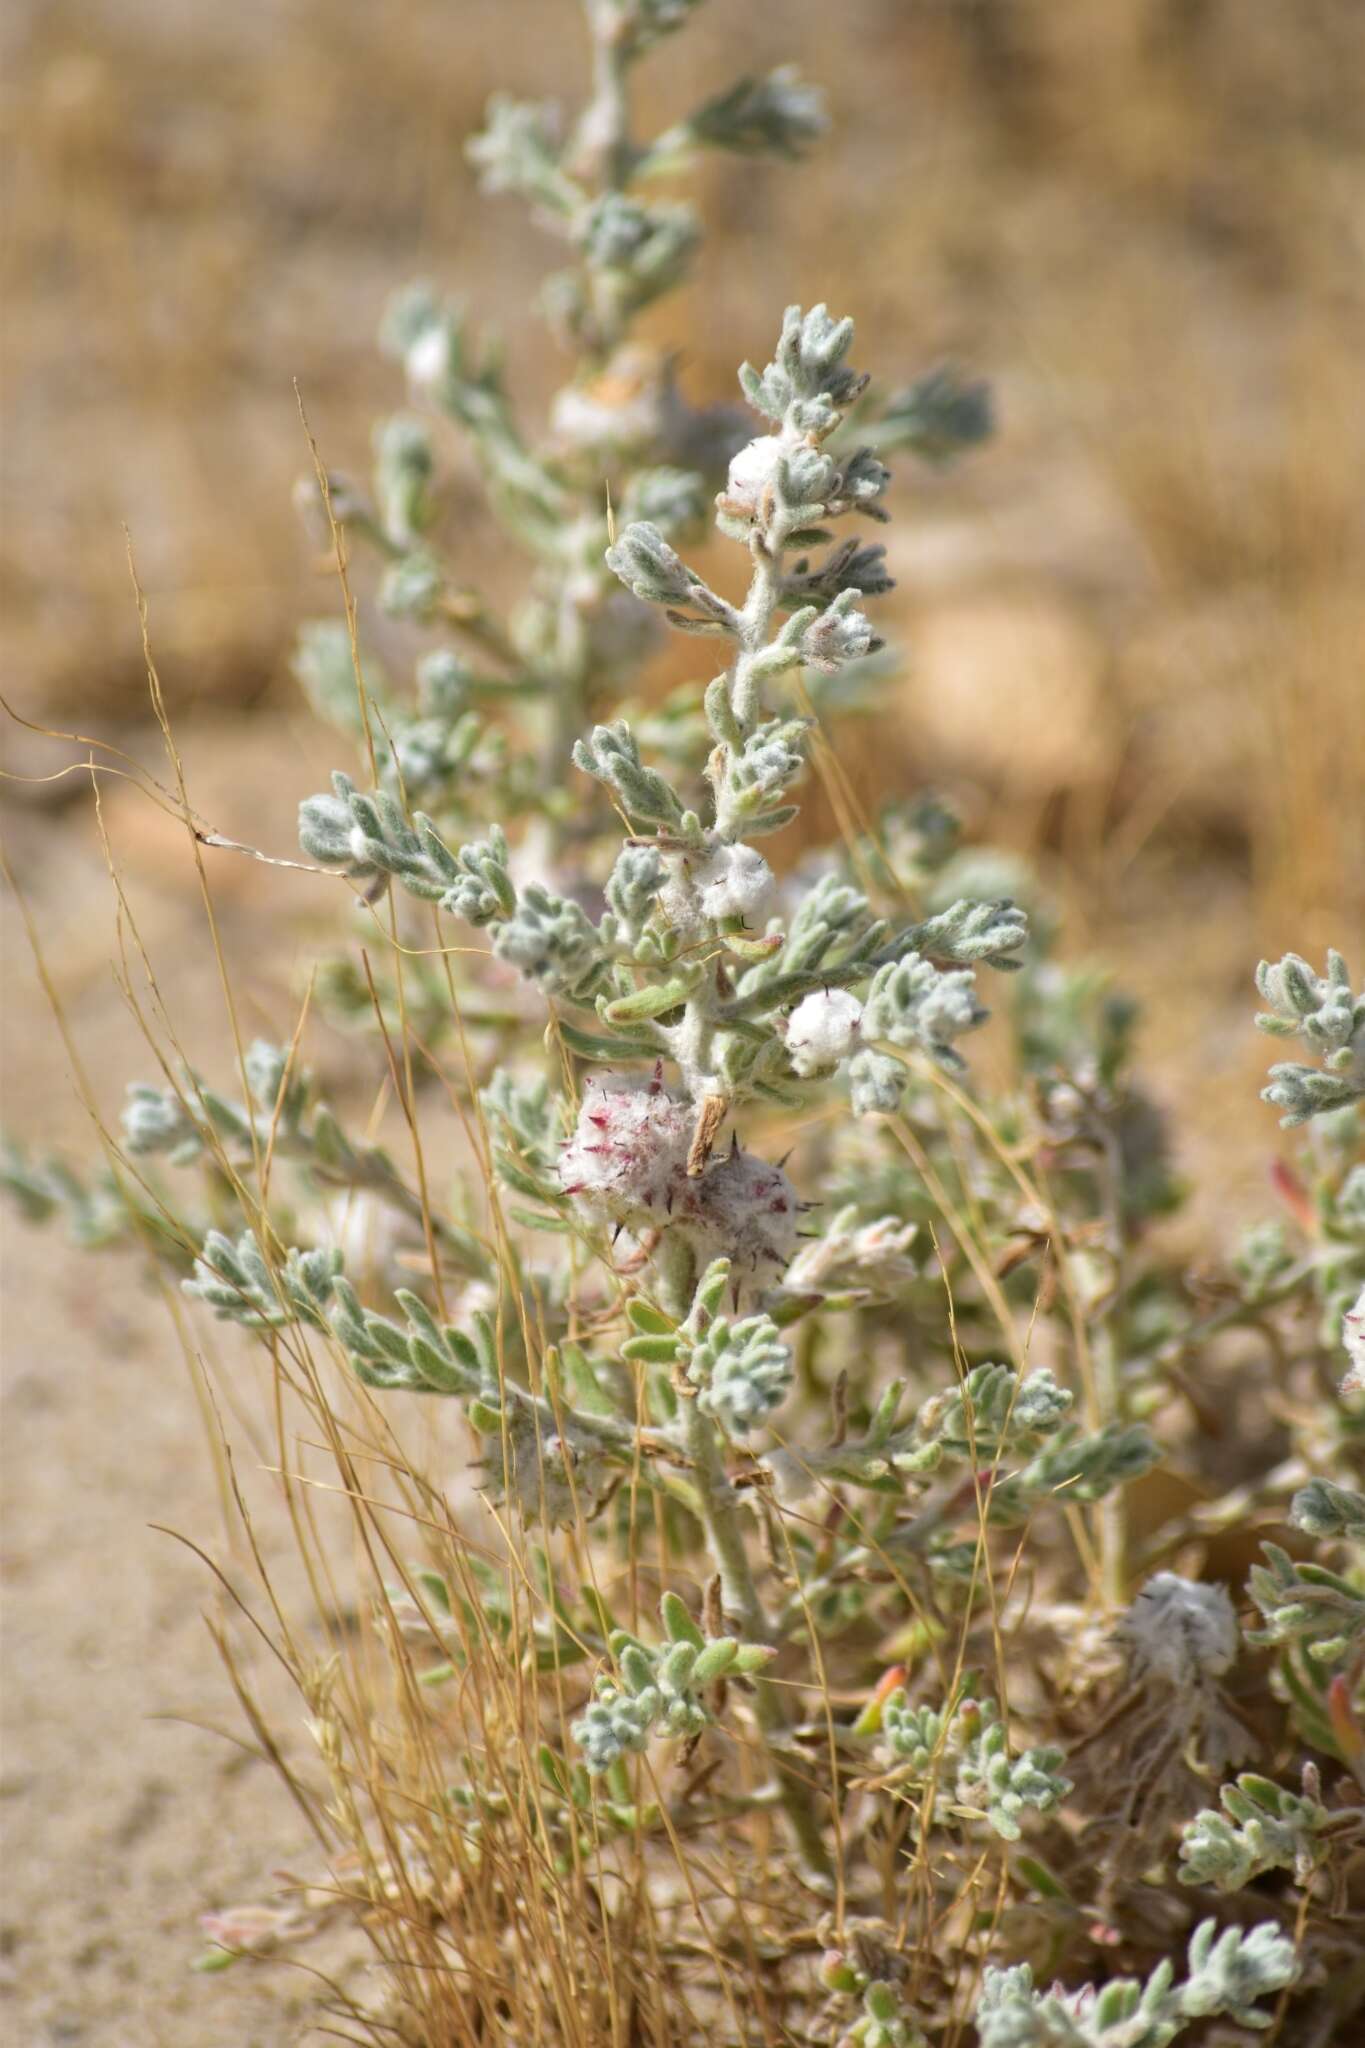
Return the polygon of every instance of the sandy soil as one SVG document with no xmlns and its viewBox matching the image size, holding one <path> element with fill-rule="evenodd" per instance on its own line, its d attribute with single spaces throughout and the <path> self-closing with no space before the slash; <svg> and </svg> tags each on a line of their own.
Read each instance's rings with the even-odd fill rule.
<svg viewBox="0 0 1365 2048">
<path fill-rule="evenodd" d="M 93 1256 L 4 1214 L 5 1504 L 2 1818 L 7 1876 L 2 1943 L 8 2039 L 29 2044 L 100 2043 L 102 2048 L 262 2048 L 291 2038 L 312 1984 L 286 1969 L 193 1975 L 200 1911 L 268 1894 L 272 1868 L 315 1868 L 317 1855 L 269 1766 L 256 1754 L 205 1626 L 226 1604 L 205 1564 L 157 1523 L 203 1547 L 244 1590 L 250 1583 L 221 1511 L 209 1432 L 188 1363 L 158 1290 L 119 1256 Z M 124 1078 L 149 1071 L 149 1057 L 114 980 L 110 889 L 88 805 L 60 819 L 21 814 L 8 844 L 17 879 L 44 934 L 45 954 L 104 1117 L 116 1116 Z M 222 1041 L 221 1004 L 186 845 L 177 827 L 114 787 L 108 818 L 135 916 L 179 1023 L 203 1046 L 206 1067 Z M 14 898 L 4 905 L 6 1122 L 83 1157 L 90 1130 L 60 1038 L 40 996 Z M 210 808 L 229 786 L 264 792 L 246 808 L 267 840 L 287 830 L 293 791 L 263 772 L 289 750 L 289 733 L 243 720 L 232 733 L 202 732 L 187 754 Z M 226 952 L 241 975 L 247 1011 L 284 999 L 291 948 L 288 925 L 262 925 L 257 874 L 245 863 L 215 876 Z M 282 1516 L 269 1483 L 258 1483 L 245 1474 L 259 1540 L 272 1562 L 286 1550 Z M 254 1682 L 268 1683 L 267 1658 L 247 1654 Z M 298 1725 L 298 1704 L 275 1698 L 288 1727 Z M 240 1371 L 242 1357 L 228 1345 L 219 1364 Z"/>
<path fill-rule="evenodd" d="M 13 1224 L 6 1230 L 8 1383 L 4 1463 L 10 1534 L 6 1550 L 3 1813 L 8 1879 L 3 1929 L 5 2033 L 15 2044 L 101 2044 L 101 2048 L 192 2048 L 230 2041 L 257 2048 L 289 2038 L 308 1987 L 277 1970 L 268 1985 L 246 1965 L 226 1975 L 192 1975 L 199 1910 L 261 1893 L 269 1865 L 297 1860 L 305 1850 L 267 1765 L 239 1747 L 236 1709 L 205 1633 L 202 1612 L 216 1605 L 212 1580 L 192 1553 L 148 1525 L 164 1522 L 221 1551 L 205 1437 L 188 1378 L 164 1315 L 131 1274 L 91 1266 L 49 1237 Z"/>
</svg>

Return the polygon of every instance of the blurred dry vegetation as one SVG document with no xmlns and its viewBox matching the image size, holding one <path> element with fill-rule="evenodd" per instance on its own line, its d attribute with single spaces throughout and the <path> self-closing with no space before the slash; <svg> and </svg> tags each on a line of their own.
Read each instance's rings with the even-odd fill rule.
<svg viewBox="0 0 1365 2048">
<path fill-rule="evenodd" d="M 833 130 L 811 165 L 789 175 L 721 159 L 703 167 L 707 237 L 694 286 L 666 314 L 692 396 L 728 396 L 740 355 L 763 356 L 783 304 L 825 298 L 861 325 L 860 363 L 896 382 L 950 355 L 995 385 L 1000 435 L 954 472 L 902 476 L 889 540 L 899 587 L 880 616 L 908 656 L 889 710 L 843 750 L 865 800 L 931 779 L 959 793 L 974 830 L 1041 851 L 1074 933 L 1151 1001 L 1146 1057 L 1159 1097 L 1182 1107 L 1182 1158 L 1209 1175 L 1214 1210 L 1233 1186 L 1259 1194 L 1274 1131 L 1253 1097 L 1265 1058 L 1249 1027 L 1249 971 L 1259 953 L 1365 946 L 1365 7 L 1348 0 L 861 0 L 715 1 L 649 72 L 660 114 L 677 112 L 740 70 L 790 60 L 829 90 Z M 309 463 L 294 383 L 328 466 L 364 470 L 371 419 L 402 396 L 372 337 L 386 296 L 413 275 L 431 275 L 505 332 L 520 389 L 548 392 L 558 369 L 533 308 L 545 257 L 513 202 L 479 202 L 460 151 L 494 85 L 528 96 L 575 95 L 584 69 L 571 0 L 12 0 L 0 31 L 8 185 L 3 263 L 5 382 L 0 600 L 5 695 L 24 718 L 157 756 L 122 528 L 135 544 L 159 669 L 199 808 L 221 832 L 290 853 L 294 806 L 339 755 L 301 710 L 287 664 L 294 626 L 341 601 L 295 527 L 289 487 Z M 107 1107 L 145 1062 L 107 984 L 108 900 L 86 779 L 6 783 L 11 859 L 51 943 L 60 987 L 97 1043 Z M 174 832 L 128 788 L 106 783 L 106 818 L 118 857 L 162 894 L 160 969 L 203 1066 L 213 962 L 189 966 L 193 875 Z M 287 982 L 299 915 L 333 916 L 328 889 L 223 859 L 224 931 L 258 987 Z M 10 1107 L 61 1082 L 62 1057 L 28 1005 L 11 1009 Z M 21 778 L 48 777 L 80 750 L 7 724 L 7 767 Z M 476 578 L 487 536 L 471 511 L 463 546 Z M 18 994 L 37 996 L 13 942 L 7 967 Z"/>
<path fill-rule="evenodd" d="M 780 304 L 823 295 L 856 313 L 876 372 L 895 379 L 948 352 L 992 378 L 1003 426 L 994 446 L 946 479 L 909 479 L 897 504 L 895 629 L 910 655 L 896 715 L 865 749 L 865 782 L 970 776 L 974 823 L 1079 855 L 1072 913 L 1115 954 L 1150 894 L 1241 1007 L 1246 952 L 1350 940 L 1362 923 L 1365 591 L 1365 263 L 1365 14 L 1348 0 L 1109 0 L 1099 9 L 1024 0 L 860 0 L 841 10 L 713 4 L 698 30 L 662 54 L 651 75 L 661 108 L 677 110 L 735 67 L 789 57 L 828 86 L 835 126 L 815 165 L 791 177 L 719 160 L 705 169 L 709 237 L 695 287 L 668 315 L 695 394 L 728 392 L 737 354 L 762 350 Z M 249 0 L 223 11 L 196 0 L 30 0 L 9 13 L 5 90 L 10 143 L 3 597 L 6 692 L 30 718 L 125 737 L 144 716 L 145 686 L 121 526 L 133 532 L 163 678 L 181 734 L 298 719 L 285 659 L 295 621 L 337 603 L 295 532 L 288 486 L 307 463 L 293 380 L 330 465 L 364 467 L 370 420 L 400 395 L 371 338 L 386 293 L 416 272 L 455 286 L 506 333 L 522 384 L 545 390 L 557 369 L 532 308 L 542 255 L 512 206 L 477 203 L 459 149 L 495 82 L 532 96 L 576 90 L 583 64 L 571 0 Z M 57 757 L 26 739 L 14 766 L 43 773 Z M 476 569 L 484 537 L 471 519 L 466 553 Z"/>
</svg>

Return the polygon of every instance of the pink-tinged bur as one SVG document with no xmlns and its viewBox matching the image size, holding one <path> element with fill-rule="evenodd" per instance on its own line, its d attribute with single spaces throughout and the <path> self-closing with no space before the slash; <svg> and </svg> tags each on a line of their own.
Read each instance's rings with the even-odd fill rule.
<svg viewBox="0 0 1365 2048">
<path fill-rule="evenodd" d="M 1345 1761 L 1355 1770 L 1365 1761 L 1365 1733 L 1356 1717 L 1347 1673 L 1336 1673 L 1327 1686 L 1328 1716 L 1334 1738 Z"/>
<path fill-rule="evenodd" d="M 860 1974 L 848 1961 L 841 1951 L 832 1948 L 822 1956 L 819 1968 L 819 1977 L 824 1988 L 832 1992 L 848 1994 L 857 1992 L 863 1980 Z"/>
<path fill-rule="evenodd" d="M 781 1167 L 746 1152 L 733 1141 L 730 1152 L 698 1173 L 689 1170 L 697 1115 L 694 1105 L 664 1089 L 657 1069 L 653 1081 L 617 1076 L 594 1077 L 575 1130 L 559 1155 L 561 1186 L 576 1197 L 595 1222 L 640 1231 L 668 1226 L 686 1232 L 700 1264 L 722 1255 L 740 1272 L 784 1271 L 794 1251 L 797 1192 Z"/>
<path fill-rule="evenodd" d="M 880 1733 L 884 1708 L 888 1699 L 905 1684 L 908 1669 L 903 1663 L 889 1668 L 883 1675 L 854 1724 L 853 1732 L 861 1736 Z"/>
<path fill-rule="evenodd" d="M 1307 1234 L 1312 1235 L 1316 1232 L 1316 1219 L 1312 1197 L 1290 1165 L 1277 1158 L 1271 1165 L 1269 1175 L 1272 1185 L 1280 1199 L 1293 1215 L 1296 1221 Z"/>
</svg>

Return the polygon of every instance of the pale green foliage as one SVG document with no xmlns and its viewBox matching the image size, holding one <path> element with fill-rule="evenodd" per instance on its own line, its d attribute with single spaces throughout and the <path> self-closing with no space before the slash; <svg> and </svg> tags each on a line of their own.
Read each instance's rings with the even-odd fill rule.
<svg viewBox="0 0 1365 2048">
<path fill-rule="evenodd" d="M 1235 1253 L 1233 1262 L 1249 1302 L 1257 1304 L 1272 1298 L 1275 1287 L 1293 1265 L 1285 1230 L 1278 1220 L 1254 1225 L 1244 1233 Z"/>
<path fill-rule="evenodd" d="M 1037 1991 L 1028 1964 L 1005 1969 L 987 1966 L 975 2017 L 981 2048 L 1163 2048 L 1197 2020 L 1225 2013 L 1242 2026 L 1265 2028 L 1272 2017 L 1256 2003 L 1293 1981 L 1297 1967 L 1293 1945 L 1272 1922 L 1245 1933 L 1230 1927 L 1220 1935 L 1214 1920 L 1206 1920 L 1196 1930 L 1189 1944 L 1187 1978 L 1176 1984 L 1174 1963 L 1161 1962 L 1145 1983 L 1118 1978 L 1098 1990 L 1088 1985 L 1079 1992 Z"/>
<path fill-rule="evenodd" d="M 751 405 L 775 423 L 792 426 L 800 433 L 823 438 L 838 424 L 837 413 L 860 393 L 868 381 L 844 362 L 853 339 L 853 321 L 834 319 L 823 304 L 804 314 L 795 306 L 787 308 L 775 357 L 761 373 L 747 363 L 740 369 L 740 383 Z"/>
<path fill-rule="evenodd" d="M 769 1315 L 733 1320 L 718 1312 L 732 1278 L 729 1260 L 713 1260 L 700 1279 L 687 1321 L 676 1325 L 644 1301 L 633 1302 L 630 1313 L 636 1331 L 622 1347 L 626 1359 L 676 1366 L 703 1412 L 716 1417 L 732 1435 L 746 1435 L 782 1403 L 792 1383 L 793 1368 L 790 1350 Z"/>
<path fill-rule="evenodd" d="M 575 238 L 589 265 L 606 279 L 619 317 L 626 318 L 642 310 L 657 297 L 682 282 L 699 238 L 699 228 L 689 207 L 661 203 L 647 205 L 610 191 L 591 203 L 575 224 Z"/>
<path fill-rule="evenodd" d="M 793 1373 L 791 1354 L 770 1317 L 758 1315 L 733 1323 L 723 1316 L 715 1318 L 691 1350 L 686 1363 L 686 1375 L 696 1389 L 699 1406 L 719 1419 L 731 1435 L 746 1435 L 782 1403 L 791 1385 Z"/>
<path fill-rule="evenodd" d="M 871 983 L 863 1017 L 864 1035 L 903 1048 L 918 1046 L 945 1065 L 960 1071 L 965 1065 L 952 1042 L 984 1022 L 987 1013 L 975 995 L 974 976 L 970 970 L 939 971 L 931 962 L 914 953 L 881 968 Z"/>
<path fill-rule="evenodd" d="M 1017 1456 L 1036 1449 L 1063 1426 L 1073 1406 L 1073 1394 L 1059 1385 L 1048 1368 L 1039 1369 L 1022 1378 L 1004 1365 L 985 1364 L 972 1369 L 960 1387 L 928 1401 L 920 1410 L 916 1422 L 921 1434 L 941 1447 L 945 1457 L 974 1460 L 980 1466 L 992 1465 L 1007 1453 Z"/>
<path fill-rule="evenodd" d="M 1046 1501 L 1093 1503 L 1138 1478 L 1159 1461 L 1162 1451 L 1150 1432 L 1141 1424 L 1112 1424 L 1090 1435 L 1074 1435 L 1046 1447 L 1018 1471 L 996 1482 L 990 1496 L 990 1517 L 1000 1527 L 1015 1527 L 1025 1523 L 1036 1506 Z"/>
<path fill-rule="evenodd" d="M 1073 1399 L 1046 1368 L 1023 1377 L 1001 1364 L 974 1366 L 961 1386 L 926 1400 L 909 1422 L 897 1424 L 905 1384 L 894 1380 L 883 1392 L 864 1433 L 829 1448 L 803 1447 L 798 1459 L 792 1452 L 769 1455 L 788 1489 L 823 1478 L 899 1493 L 908 1482 L 922 1482 L 965 1465 L 981 1474 L 984 1509 L 991 1524 L 1006 1528 L 1020 1525 L 1051 1500 L 1097 1500 L 1150 1468 L 1160 1454 L 1154 1439 L 1141 1425 L 1114 1426 L 1085 1435 L 1069 1419 Z"/>
<path fill-rule="evenodd" d="M 965 380 L 950 366 L 941 366 L 889 398 L 880 420 L 872 425 L 871 434 L 875 447 L 890 449 L 905 447 L 933 463 L 944 463 L 987 438 L 993 430 L 993 415 L 989 389 L 983 382 Z"/>
<path fill-rule="evenodd" d="M 596 980 L 601 961 L 601 950 L 597 932 L 579 905 L 534 882 L 520 892 L 513 914 L 495 927 L 493 951 L 551 994 L 584 992 Z"/>
<path fill-rule="evenodd" d="M 1365 1642 L 1365 1590 L 1351 1583 L 1348 1579 L 1310 1560 L 1296 1561 L 1278 1544 L 1264 1544 L 1265 1564 L 1252 1567 L 1247 1585 L 1265 1625 L 1247 1638 L 1256 1644 L 1301 1644 L 1310 1658 L 1321 1664 L 1333 1664 L 1354 1644 Z M 1308 1511 L 1325 1504 L 1316 1492 Z"/>
<path fill-rule="evenodd" d="M 456 875 L 440 898 L 442 908 L 476 926 L 487 925 L 497 918 L 511 918 L 517 909 L 517 895 L 509 873 L 507 841 L 499 828 L 495 826 L 488 842 L 472 842 L 461 847 L 455 857 Z"/>
<path fill-rule="evenodd" d="M 325 1316 L 342 1263 L 340 1251 L 290 1249 L 274 1267 L 263 1255 L 253 1232 L 245 1232 L 236 1243 L 218 1231 L 209 1231 L 191 1278 L 184 1283 L 185 1292 L 206 1302 L 219 1317 L 255 1328 L 277 1328 L 300 1320 L 325 1328 Z"/>
<path fill-rule="evenodd" d="M 1355 1542 L 1365 1541 L 1365 1495 L 1317 1478 L 1295 1494 L 1291 1504 L 1291 1518 L 1295 1526 L 1317 1539 L 1338 1538 Z"/>
<path fill-rule="evenodd" d="M 793 66 L 782 66 L 765 76 L 741 78 L 730 88 L 707 101 L 661 141 L 660 149 L 691 144 L 713 146 L 746 154 L 770 153 L 794 159 L 823 134 L 826 124 L 821 91 L 801 81 Z"/>
<path fill-rule="evenodd" d="M 397 799 L 384 790 L 363 793 L 339 770 L 333 776 L 333 794 L 310 797 L 300 805 L 299 832 L 301 849 L 313 860 L 357 880 L 374 880 L 385 875 L 397 878 L 412 895 L 437 901 L 457 878 L 458 871 L 431 823 L 420 816 L 410 825 Z"/>
<path fill-rule="evenodd" d="M 344 1346 L 353 1370 L 364 1384 L 381 1389 L 398 1388 L 442 1394 L 475 1394 L 484 1382 L 496 1382 L 496 1343 L 486 1320 L 476 1323 L 473 1338 L 454 1328 L 438 1326 L 420 1297 L 408 1290 L 397 1290 L 395 1298 L 407 1317 L 406 1329 L 378 1313 L 365 1309 L 344 1277 L 334 1281 L 335 1305 L 331 1318 L 333 1330 Z"/>
<path fill-rule="evenodd" d="M 607 881 L 605 893 L 614 924 L 605 934 L 609 942 L 617 940 L 630 947 L 638 958 L 646 927 L 667 878 L 667 869 L 661 853 L 653 847 L 626 845 L 618 856 Z"/>
<path fill-rule="evenodd" d="M 839 2036 L 837 2048 L 923 2048 L 923 2038 L 908 2007 L 902 1989 L 903 1969 L 899 1958 L 884 1954 L 870 1955 L 858 1947 L 828 1949 L 821 1960 L 819 1979 L 824 1988 L 841 1999 L 851 1997 L 859 1999 L 859 2010 L 846 2031 Z"/>
<path fill-rule="evenodd" d="M 959 898 L 915 929 L 914 943 L 921 952 L 933 958 L 957 963 L 982 962 L 1000 971 L 1016 971 L 1023 965 L 1016 955 L 1028 938 L 1028 921 L 1025 912 L 1010 899 L 981 901 Z"/>
<path fill-rule="evenodd" d="M 174 1091 L 136 1083 L 130 1084 L 122 1121 L 124 1137 L 130 1153 L 135 1156 L 163 1154 L 175 1165 L 193 1164 L 202 1150 L 201 1131 L 187 1104 Z"/>
<path fill-rule="evenodd" d="M 1184 1828 L 1180 1848 L 1180 1881 L 1190 1885 L 1213 1885 L 1224 1891 L 1238 1890 L 1268 1869 L 1291 1868 L 1300 1883 L 1307 1882 L 1323 1852 L 1321 1834 L 1330 1816 L 1318 1800 L 1291 1794 L 1264 1777 L 1245 1772 L 1232 1784 L 1222 1786 L 1219 1795 L 1222 1812 L 1206 1809 Z"/>
<path fill-rule="evenodd" d="M 742 1677 L 760 1670 L 773 1653 L 764 1645 L 744 1643 L 733 1637 L 707 1637 L 691 1618 L 678 1596 L 667 1594 L 661 1610 L 667 1637 L 663 1644 L 649 1645 L 627 1631 L 613 1631 L 610 1643 L 616 1671 L 598 1676 L 592 1701 L 571 1731 L 593 1776 L 605 1773 L 626 1753 L 643 1751 L 653 1737 L 684 1738 L 698 1734 L 712 1719 L 707 1693 L 724 1677 Z"/>
<path fill-rule="evenodd" d="M 503 1182 L 517 1192 L 532 1199 L 558 1201 L 561 1192 L 554 1172 L 561 1132 L 558 1109 L 544 1076 L 522 1079 L 503 1068 L 480 1096 L 492 1139 L 495 1168 Z"/>
<path fill-rule="evenodd" d="M 130 1084 L 121 1123 L 128 1152 L 135 1157 L 163 1156 L 176 1167 L 195 1163 L 208 1145 L 217 1144 L 232 1153 L 249 1155 L 252 1146 L 272 1145 L 287 1150 L 307 1141 L 301 1125 L 308 1098 L 308 1078 L 301 1072 L 291 1072 L 287 1052 L 261 1039 L 250 1044 L 242 1060 L 249 1101 L 235 1104 L 188 1073 L 179 1088 L 157 1089 L 145 1084 Z"/>
<path fill-rule="evenodd" d="M 375 483 L 380 522 L 384 532 L 397 548 L 414 547 L 433 517 L 430 490 L 435 465 L 431 440 L 425 422 L 401 413 L 379 423 L 375 433 L 376 464 Z"/>
<path fill-rule="evenodd" d="M 1347 1107 L 1365 1098 L 1365 990 L 1355 996 L 1346 962 L 1340 953 L 1329 950 L 1326 977 L 1319 976 L 1299 955 L 1287 954 L 1276 964 L 1262 961 L 1257 970 L 1257 987 L 1270 1009 L 1256 1018 L 1259 1028 L 1275 1036 L 1301 1037 L 1322 1063 L 1318 1067 L 1282 1062 L 1271 1069 L 1272 1079 L 1262 1098 L 1284 1109 L 1282 1124 L 1290 1127 L 1319 1114 Z"/>
<path fill-rule="evenodd" d="M 862 1992 L 862 2011 L 840 2041 L 850 2048 L 920 2048 L 923 2037 L 907 2013 L 899 1989 L 886 1979 L 867 1982 Z"/>
<path fill-rule="evenodd" d="M 982 1813 L 995 1833 L 1008 1841 L 1018 1840 L 1022 1832 L 1021 1817 L 1028 1811 L 1046 1813 L 1058 1806 L 1071 1787 L 1062 1770 L 1064 1753 L 1058 1748 L 1040 1747 L 1011 1752 L 1006 1726 L 994 1699 L 967 1699 L 947 1713 L 925 1706 L 911 1707 L 903 1690 L 891 1693 L 882 1710 L 882 1739 L 898 1785 L 922 1787 L 947 1799 L 955 1809 Z"/>
<path fill-rule="evenodd" d="M 631 818 L 672 830 L 677 829 L 684 813 L 681 803 L 662 775 L 642 765 L 638 744 L 624 720 L 611 725 L 595 727 L 590 737 L 576 743 L 573 756 L 576 766 L 607 784 Z"/>
<path fill-rule="evenodd" d="M 486 1439 L 486 1459 L 493 1467 L 491 1491 L 514 1502 L 528 1520 L 556 1526 L 596 1514 L 609 1479 L 607 1465 L 628 1463 L 636 1442 L 634 1429 L 608 1412 L 590 1369 L 580 1361 L 573 1391 L 586 1396 L 587 1406 L 575 1407 L 566 1388 L 555 1401 L 528 1392 L 501 1368 L 497 1328 L 486 1312 L 474 1311 L 467 1330 L 438 1323 L 420 1297 L 400 1287 L 394 1295 L 406 1325 L 364 1308 L 347 1280 L 336 1277 L 330 1323 L 359 1381 L 372 1388 L 460 1396 L 466 1401 L 469 1421 Z"/>
<path fill-rule="evenodd" d="M 85 1179 L 58 1156 L 34 1158 L 9 1139 L 0 1146 L 0 1185 L 28 1221 L 41 1224 L 60 1216 L 74 1245 L 91 1251 L 137 1243 L 179 1263 L 183 1255 L 183 1234 L 178 1222 L 167 1217 L 153 1198 L 144 1195 L 137 1182 L 102 1168 Z"/>
</svg>

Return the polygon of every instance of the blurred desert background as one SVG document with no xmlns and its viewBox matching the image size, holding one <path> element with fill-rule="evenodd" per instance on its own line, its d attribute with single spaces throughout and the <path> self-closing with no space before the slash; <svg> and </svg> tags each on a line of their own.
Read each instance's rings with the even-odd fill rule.
<svg viewBox="0 0 1365 2048">
<path fill-rule="evenodd" d="M 898 587 L 880 614 L 906 657 L 882 717 L 849 743 L 863 796 L 932 781 L 959 794 L 974 831 L 1037 853 L 1069 920 L 1068 950 L 1111 962 L 1148 1005 L 1144 1066 L 1204 1187 L 1195 1220 L 1219 1232 L 1259 1203 L 1279 1136 L 1254 1096 L 1266 1058 L 1250 1026 L 1250 969 L 1261 953 L 1365 947 L 1365 10 L 1351 0 L 850 0 L 842 7 L 715 0 L 646 67 L 651 116 L 669 118 L 740 73 L 790 61 L 828 90 L 832 132 L 800 171 L 713 157 L 700 175 L 707 238 L 692 286 L 662 310 L 693 398 L 728 397 L 739 356 L 763 357 L 783 305 L 825 298 L 860 322 L 859 365 L 897 383 L 948 357 L 995 387 L 998 437 L 945 474 L 902 467 L 888 539 Z M 342 756 L 303 708 L 287 664 L 296 625 L 341 603 L 295 524 L 290 487 L 309 462 L 294 385 L 329 467 L 364 470 L 371 419 L 403 395 L 372 337 L 389 292 L 425 274 L 503 330 L 520 388 L 544 396 L 560 369 L 533 305 L 549 257 L 515 201 L 478 201 L 460 149 L 495 85 L 529 98 L 577 93 L 583 73 L 573 0 L 12 0 L 0 29 L 5 152 L 2 609 L 5 850 L 102 1113 L 149 1061 L 113 972 L 122 944 L 103 831 L 178 1034 L 211 1074 L 230 1046 L 216 967 L 185 835 L 129 783 L 105 777 L 97 820 L 82 737 L 111 743 L 162 775 L 124 538 L 132 536 L 159 674 L 196 807 L 220 833 L 288 855 L 296 805 Z M 308 1861 L 308 1844 L 237 1713 L 201 1616 L 214 1602 L 205 1566 L 150 1523 L 178 1529 L 232 1565 L 196 1385 L 154 1293 L 118 1260 L 94 1261 L 6 1215 L 3 1822 L 8 1870 L 0 1948 L 15 2042 L 161 2048 L 283 2042 L 314 1986 L 304 1973 L 190 1975 L 199 1912 L 268 1890 L 269 1871 Z M 289 1034 L 299 952 L 335 918 L 332 888 L 219 855 L 209 873 L 223 946 L 248 1030 Z M 87 1148 L 89 1119 L 9 891 L 4 903 L 4 1123 L 26 1143 Z M 343 1097 L 356 1048 L 322 1036 L 309 1055 Z M 257 1538 L 283 1556 L 289 1536 L 264 1492 Z M 467 566 L 477 575 L 488 537 L 471 514 Z"/>
</svg>

